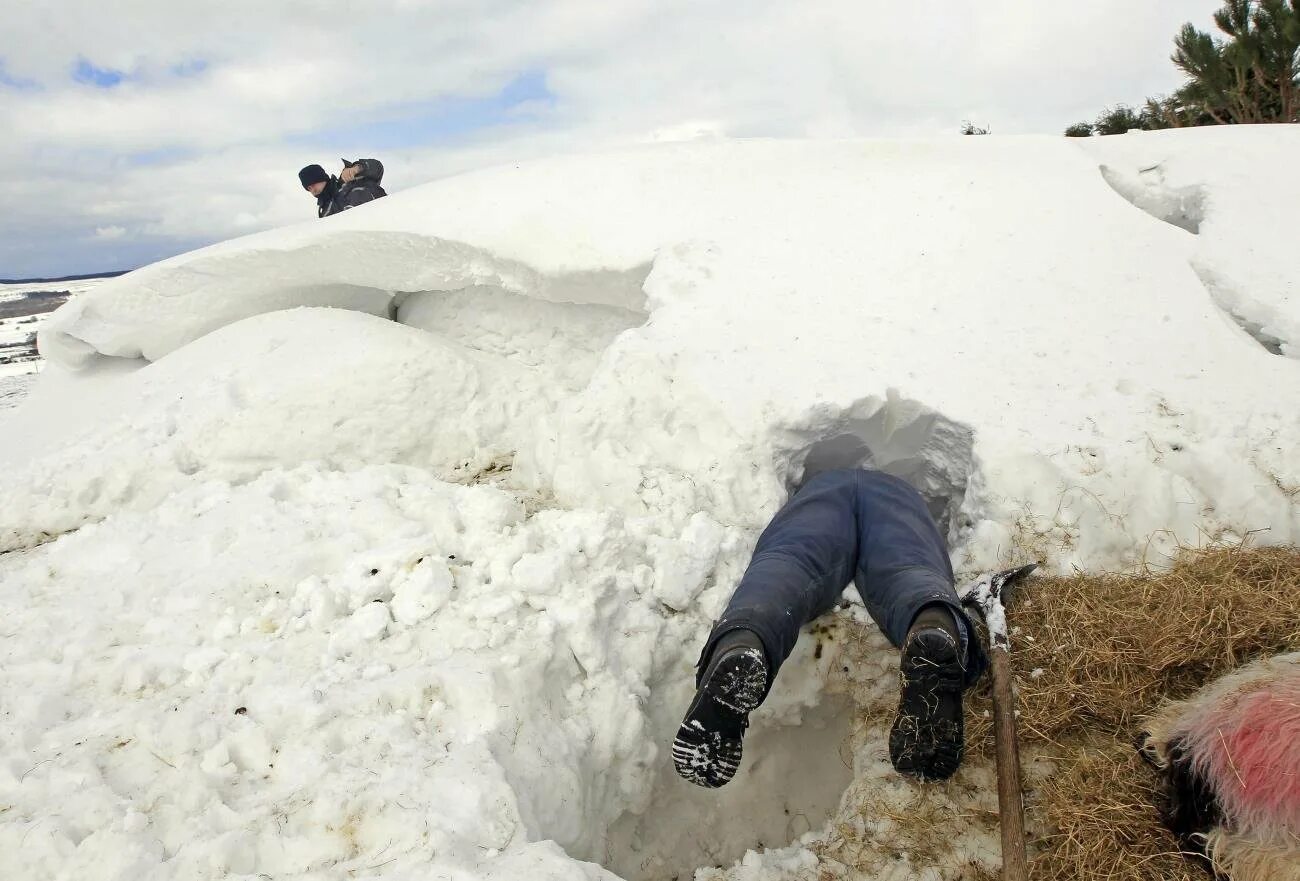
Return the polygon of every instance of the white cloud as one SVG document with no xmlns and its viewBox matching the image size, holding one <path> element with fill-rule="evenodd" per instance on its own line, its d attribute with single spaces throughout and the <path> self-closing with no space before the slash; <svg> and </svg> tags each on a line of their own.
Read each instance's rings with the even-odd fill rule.
<svg viewBox="0 0 1300 881">
<path fill-rule="evenodd" d="M 127 234 L 127 230 L 121 226 L 104 226 L 95 228 L 95 237 L 99 239 L 108 240 L 120 239 Z"/>
<path fill-rule="evenodd" d="M 1189 19 L 1206 26 L 1220 0 L 1102 0 L 1084 7 L 1002 0 L 925 7 L 874 0 L 815 3 L 705 0 L 375 0 L 369 3 L 268 4 L 246 0 L 203 2 L 56 0 L 9 10 L 0 45 L 6 76 L 40 82 L 41 89 L 0 88 L 0 164 L 25 170 L 14 186 L 24 210 L 0 217 L 0 265 L 31 265 L 33 272 L 90 266 L 61 246 L 87 227 L 132 229 L 174 248 L 315 215 L 294 176 L 302 164 L 344 155 L 382 152 L 365 143 L 335 143 L 312 132 L 349 130 L 394 116 L 395 108 L 448 98 L 493 95 L 524 71 L 544 70 L 554 102 L 530 106 L 508 125 L 446 141 L 382 150 L 391 190 L 466 168 L 553 152 L 695 136 L 840 136 L 955 133 L 963 118 L 992 126 L 995 133 L 1055 132 L 1107 105 L 1170 90 L 1180 81 L 1168 57 L 1178 25 Z M 128 75 L 112 90 L 73 82 L 71 70 L 79 58 Z"/>
</svg>

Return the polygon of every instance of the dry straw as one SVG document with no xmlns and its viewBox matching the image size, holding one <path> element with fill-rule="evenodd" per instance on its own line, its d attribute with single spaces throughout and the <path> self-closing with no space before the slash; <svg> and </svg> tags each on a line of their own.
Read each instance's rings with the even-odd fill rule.
<svg viewBox="0 0 1300 881">
<path fill-rule="evenodd" d="M 1144 716 L 1165 700 L 1182 699 L 1211 679 L 1257 657 L 1300 649 L 1300 553 L 1296 549 L 1231 547 L 1183 553 L 1169 571 L 1141 574 L 1034 578 L 1022 585 L 1011 605 L 1012 655 L 1018 701 L 1022 764 L 1032 768 L 1026 803 L 1031 834 L 1031 877 L 1038 881 L 1093 879 L 1102 881 L 1204 881 L 1206 874 L 1178 852 L 1176 841 L 1159 826 L 1154 775 L 1136 758 L 1133 746 Z M 987 694 L 977 692 L 969 703 L 967 716 L 969 752 L 975 764 L 992 760 Z M 892 709 L 875 696 L 862 706 L 869 725 L 886 724 Z M 941 840 L 943 828 L 931 830 Z"/>
</svg>

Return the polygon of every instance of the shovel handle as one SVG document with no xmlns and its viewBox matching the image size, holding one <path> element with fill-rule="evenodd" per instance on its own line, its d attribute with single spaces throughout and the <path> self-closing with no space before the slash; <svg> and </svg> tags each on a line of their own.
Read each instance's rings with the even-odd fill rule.
<svg viewBox="0 0 1300 881">
<path fill-rule="evenodd" d="M 1003 868 L 1002 876 L 1005 881 L 1027 881 L 1028 876 L 1015 711 L 1009 653 L 998 647 L 990 652 L 990 669 L 992 682 L 999 811 L 1000 818 Z"/>
</svg>

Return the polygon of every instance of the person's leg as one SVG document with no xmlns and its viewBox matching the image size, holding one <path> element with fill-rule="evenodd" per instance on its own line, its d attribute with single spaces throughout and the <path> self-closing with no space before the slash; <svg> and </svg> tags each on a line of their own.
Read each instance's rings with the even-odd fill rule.
<svg viewBox="0 0 1300 881">
<path fill-rule="evenodd" d="M 762 640 L 771 679 L 790 654 L 803 626 L 833 608 L 854 576 L 857 566 L 859 529 L 856 520 L 857 471 L 841 470 L 823 472 L 799 488 L 763 531 L 744 576 L 713 629 L 701 657 L 703 663 L 714 645 L 728 631 L 744 628 L 755 632 Z"/>
<path fill-rule="evenodd" d="M 902 479 L 877 471 L 858 471 L 855 518 L 859 528 L 857 570 L 854 574 L 856 586 L 871 616 L 893 645 L 901 648 L 918 613 L 927 606 L 938 605 L 947 609 L 958 622 L 964 636 L 970 632 L 964 610 L 957 595 L 947 547 L 920 493 Z M 985 663 L 977 642 L 972 644 L 972 680 L 977 677 Z"/>
<path fill-rule="evenodd" d="M 858 529 L 855 514 L 857 480 L 855 471 L 832 471 L 817 475 L 798 490 L 762 533 L 747 571 L 706 642 L 697 670 L 697 695 L 688 710 L 673 745 L 674 764 L 683 778 L 703 786 L 718 787 L 729 781 L 739 766 L 742 740 L 750 712 L 764 699 L 779 668 L 792 651 L 802 626 L 834 606 L 856 570 Z"/>
<path fill-rule="evenodd" d="M 871 615 L 891 642 L 902 650 L 900 665 L 900 707 L 890 733 L 890 757 L 899 772 L 931 779 L 948 778 L 961 762 L 964 746 L 962 691 L 982 672 L 985 662 L 953 586 L 953 577 L 947 549 L 919 493 L 904 481 L 879 472 L 858 473 L 857 511 L 859 556 L 855 583 Z"/>
</svg>

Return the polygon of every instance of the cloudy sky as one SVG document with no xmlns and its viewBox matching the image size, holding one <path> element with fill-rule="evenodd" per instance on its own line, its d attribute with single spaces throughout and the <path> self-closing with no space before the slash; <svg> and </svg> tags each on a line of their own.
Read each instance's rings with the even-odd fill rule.
<svg viewBox="0 0 1300 881">
<path fill-rule="evenodd" d="M 339 157 L 375 156 L 385 161 L 390 192 L 466 169 L 553 153 L 695 137 L 820 137 L 953 135 L 966 118 L 992 127 L 994 134 L 1055 133 L 1106 105 L 1170 91 L 1181 81 L 1169 58 L 1174 33 L 1185 20 L 1206 28 L 1220 0 L 1100 0 L 1070 4 L 1005 0 L 912 4 L 880 0 L 367 0 L 363 2 L 140 0 L 44 0 L 6 4 L 0 39 L 0 166 L 6 198 L 0 211 L 0 277 L 54 275 L 132 267 L 224 238 L 315 216 L 313 203 L 297 184 L 297 168 L 315 161 L 336 172 Z"/>
</svg>

